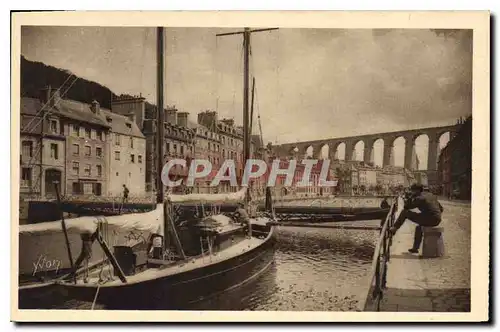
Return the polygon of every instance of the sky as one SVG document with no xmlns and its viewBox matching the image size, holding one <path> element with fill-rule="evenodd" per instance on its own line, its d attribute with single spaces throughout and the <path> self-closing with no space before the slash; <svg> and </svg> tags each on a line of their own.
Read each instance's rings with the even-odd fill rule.
<svg viewBox="0 0 500 332">
<path fill-rule="evenodd" d="M 265 142 L 281 143 L 358 135 L 454 124 L 459 117 L 471 115 L 472 85 L 472 34 L 466 30 L 447 33 L 416 29 L 371 30 L 367 29 L 280 29 L 276 31 L 252 33 L 251 73 L 256 79 L 255 116 L 261 115 L 262 132 Z M 69 70 L 77 75 L 104 85 L 116 93 L 141 94 L 151 102 L 156 104 L 156 29 L 136 27 L 22 27 L 21 53 L 28 59 Z M 242 29 L 165 28 L 165 103 L 190 113 L 191 120 L 196 121 L 196 114 L 207 109 L 218 111 L 220 117 L 233 117 L 237 123 L 242 123 L 243 70 L 242 35 L 215 37 L 217 33 L 235 31 Z M 426 145 L 417 143 L 417 153 L 422 162 L 426 163 Z M 260 133 L 255 122 L 253 133 Z"/>
</svg>

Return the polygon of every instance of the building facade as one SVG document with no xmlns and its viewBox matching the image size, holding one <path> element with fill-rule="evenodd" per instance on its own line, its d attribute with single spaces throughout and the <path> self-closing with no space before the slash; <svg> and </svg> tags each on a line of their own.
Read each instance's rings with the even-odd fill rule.
<svg viewBox="0 0 500 332">
<path fill-rule="evenodd" d="M 42 198 L 55 198 L 54 181 L 60 182 L 60 194 L 68 196 L 121 196 L 124 184 L 129 188 L 131 196 L 144 194 L 145 172 L 144 162 L 145 154 L 145 140 L 135 121 L 135 114 L 131 113 L 130 117 L 117 114 L 102 108 L 97 101 L 88 104 L 62 98 L 57 89 L 46 88 L 38 99 L 28 98 L 21 98 L 21 117 L 22 121 L 21 140 L 21 192 L 26 195 L 30 193 Z"/>
<path fill-rule="evenodd" d="M 64 131 L 66 138 L 66 191 L 68 195 L 85 196 L 106 196 L 108 188 L 109 148 L 109 141 L 110 126 L 105 120 L 100 111 L 99 105 L 96 101 L 90 105 L 75 101 L 62 99 L 60 103 L 60 111 L 64 116 Z"/>
<path fill-rule="evenodd" d="M 114 113 L 108 110 L 100 109 L 101 113 L 110 127 L 108 143 L 110 152 L 109 157 L 108 187 L 107 192 L 109 196 L 119 196 L 123 193 L 124 185 L 129 189 L 130 196 L 144 196 L 146 187 L 145 184 L 145 168 L 146 146 L 145 137 L 140 130 L 135 120 L 135 114 L 131 113 L 129 117 Z"/>
<path fill-rule="evenodd" d="M 221 142 L 221 159 L 224 160 L 228 159 L 233 160 L 236 166 L 236 176 L 238 183 L 241 183 L 243 176 L 245 164 L 243 160 L 243 133 L 240 127 L 236 127 L 233 119 L 221 119 L 217 124 L 217 129 L 220 136 Z M 232 191 L 235 191 L 239 188 L 231 188 Z"/>
<path fill-rule="evenodd" d="M 66 174 L 65 159 L 65 152 L 66 142 L 61 118 L 57 112 L 49 112 L 54 105 L 54 101 L 51 101 L 52 90 L 49 88 L 41 92 L 41 98 L 21 98 L 21 113 L 20 111 L 21 122 L 20 143 L 21 147 L 20 160 L 20 197 L 26 196 L 45 198 L 55 198 L 55 192 L 54 181 L 59 182 L 59 189 L 62 196 L 66 192 L 64 183 Z M 46 108 L 42 107 L 47 103 Z"/>
<path fill-rule="evenodd" d="M 460 124 L 463 124 L 454 137 L 451 138 L 446 147 L 442 149 L 439 159 L 438 166 L 438 174 L 439 184 L 441 188 L 442 194 L 448 197 L 469 200 L 471 199 L 472 173 L 472 116 L 470 116 Z"/>
</svg>

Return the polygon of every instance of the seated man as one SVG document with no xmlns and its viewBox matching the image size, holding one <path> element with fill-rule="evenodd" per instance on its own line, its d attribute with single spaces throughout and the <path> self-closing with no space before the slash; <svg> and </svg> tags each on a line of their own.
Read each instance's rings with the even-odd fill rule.
<svg viewBox="0 0 500 332">
<path fill-rule="evenodd" d="M 244 204 L 242 203 L 238 203 L 238 207 L 235 214 L 236 214 L 236 220 L 243 225 L 247 226 L 249 234 L 247 235 L 251 236 L 251 225 L 250 218 L 247 212 L 244 207 Z"/>
<path fill-rule="evenodd" d="M 403 210 L 391 229 L 391 233 L 395 234 L 397 230 L 401 227 L 405 220 L 408 219 L 418 224 L 415 231 L 413 247 L 408 251 L 412 253 L 418 253 L 422 239 L 423 233 L 423 227 L 434 227 L 439 225 L 441 221 L 441 215 L 443 211 L 443 208 L 434 194 L 423 190 L 423 186 L 418 184 L 413 184 L 410 188 L 411 191 L 409 197 L 405 201 L 405 205 Z M 414 208 L 418 208 L 419 212 L 409 211 Z"/>
</svg>

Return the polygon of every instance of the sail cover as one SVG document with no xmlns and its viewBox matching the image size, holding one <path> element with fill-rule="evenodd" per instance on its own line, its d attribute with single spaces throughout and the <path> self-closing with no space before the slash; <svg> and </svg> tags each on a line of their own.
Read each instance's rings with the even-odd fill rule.
<svg viewBox="0 0 500 332">
<path fill-rule="evenodd" d="M 242 202 L 244 199 L 246 194 L 247 188 L 243 188 L 236 192 L 232 193 L 212 194 L 199 194 L 177 195 L 168 195 L 167 198 L 171 203 L 186 203 L 190 202 L 205 203 L 229 203 Z"/>
<path fill-rule="evenodd" d="M 117 245 L 134 245 L 147 242 L 152 233 L 163 234 L 163 204 L 158 204 L 155 210 L 148 212 L 106 217 L 85 217 L 73 218 L 65 220 L 69 242 L 74 262 L 81 251 L 82 243 L 80 236 L 83 233 L 93 233 L 97 228 L 100 219 L 103 223 L 105 231 L 104 239 L 110 247 Z M 55 271 L 57 276 L 62 269 L 66 269 L 70 267 L 66 243 L 61 221 L 55 221 L 36 224 L 20 225 L 19 230 L 19 275 L 37 277 L 43 276 L 46 271 Z M 89 263 L 95 263 L 106 257 L 96 240 L 92 246 L 92 256 Z"/>
</svg>

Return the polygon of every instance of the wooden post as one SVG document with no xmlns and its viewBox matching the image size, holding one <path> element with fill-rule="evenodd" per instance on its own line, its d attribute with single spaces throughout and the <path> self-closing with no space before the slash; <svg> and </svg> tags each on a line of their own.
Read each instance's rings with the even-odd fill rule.
<svg viewBox="0 0 500 332">
<path fill-rule="evenodd" d="M 103 250 L 109 259 L 113 267 L 117 270 L 120 280 L 124 283 L 128 282 L 127 281 L 124 273 L 119 265 L 119 264 L 114 256 L 106 243 L 102 238 L 101 234 L 100 233 L 97 235 L 97 239 Z"/>
<path fill-rule="evenodd" d="M 59 189 L 58 184 L 60 183 L 57 181 L 53 181 L 54 185 L 57 199 L 61 214 L 61 222 L 64 235 L 70 264 L 72 271 L 74 267 L 74 265 L 71 250 L 68 236 L 65 222 L 64 217 L 64 213 L 62 209 L 62 207 Z"/>
</svg>

